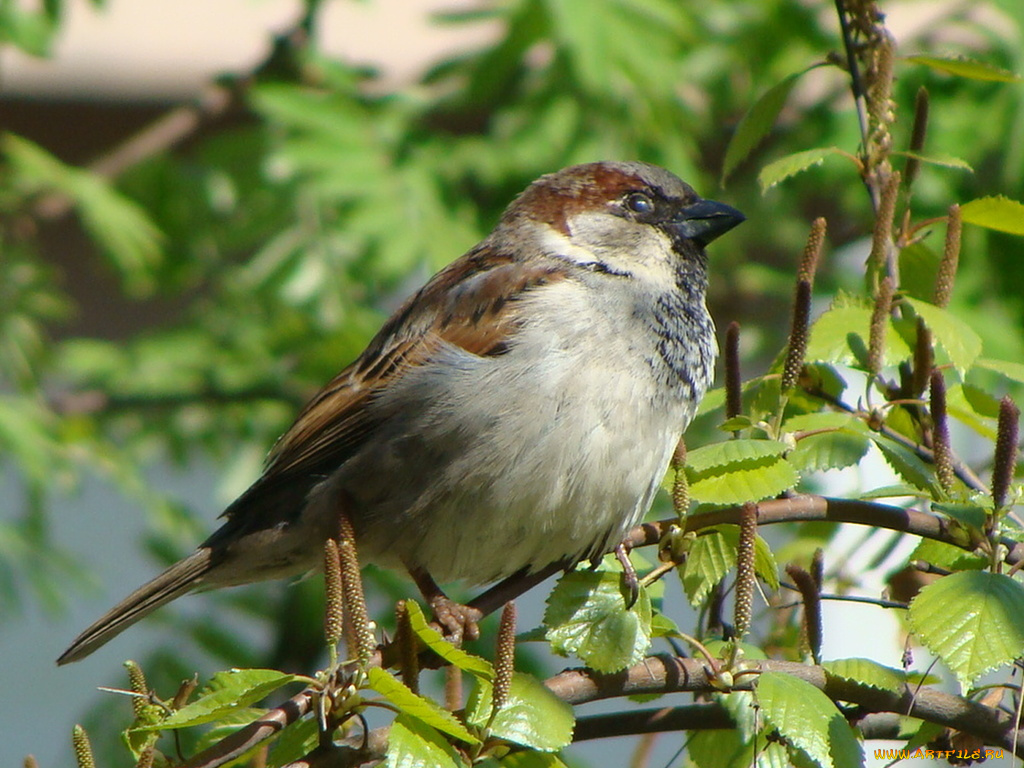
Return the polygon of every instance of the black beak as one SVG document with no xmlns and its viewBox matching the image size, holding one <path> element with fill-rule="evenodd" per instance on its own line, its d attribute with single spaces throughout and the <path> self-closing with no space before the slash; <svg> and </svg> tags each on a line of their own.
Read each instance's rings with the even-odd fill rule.
<svg viewBox="0 0 1024 768">
<path fill-rule="evenodd" d="M 676 214 L 667 224 L 668 229 L 676 236 L 690 240 L 704 246 L 744 221 L 746 217 L 736 209 L 726 204 L 710 200 L 700 200 L 690 205 L 679 209 Z"/>
</svg>

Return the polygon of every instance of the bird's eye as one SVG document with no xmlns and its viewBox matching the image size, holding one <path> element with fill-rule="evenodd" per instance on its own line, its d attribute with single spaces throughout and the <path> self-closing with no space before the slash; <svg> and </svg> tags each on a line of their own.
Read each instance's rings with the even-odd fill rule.
<svg viewBox="0 0 1024 768">
<path fill-rule="evenodd" d="M 626 207 L 631 211 L 638 214 L 647 214 L 652 213 L 655 209 L 654 203 L 650 196 L 644 193 L 639 192 L 635 192 L 628 195 L 625 200 Z"/>
</svg>

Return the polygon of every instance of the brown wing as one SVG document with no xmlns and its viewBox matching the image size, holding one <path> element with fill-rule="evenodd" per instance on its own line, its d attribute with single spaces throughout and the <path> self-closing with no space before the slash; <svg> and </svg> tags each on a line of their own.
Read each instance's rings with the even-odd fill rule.
<svg viewBox="0 0 1024 768">
<path fill-rule="evenodd" d="M 520 322 L 519 301 L 529 290 L 568 277 L 564 267 L 553 261 L 530 267 L 483 244 L 442 270 L 402 306 L 385 324 L 359 358 L 337 376 L 314 397 L 271 451 L 264 475 L 224 512 L 227 516 L 258 514 L 262 509 L 281 519 L 298 513 L 307 492 L 354 453 L 376 426 L 365 405 L 371 396 L 413 366 L 422 365 L 443 344 L 452 344 L 481 357 L 504 354 Z"/>
</svg>

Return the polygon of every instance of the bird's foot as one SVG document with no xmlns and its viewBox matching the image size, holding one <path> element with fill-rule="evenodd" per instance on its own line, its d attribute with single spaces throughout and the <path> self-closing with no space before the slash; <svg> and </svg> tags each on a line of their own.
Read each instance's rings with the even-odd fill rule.
<svg viewBox="0 0 1024 768">
<path fill-rule="evenodd" d="M 636 602 L 639 596 L 639 580 L 635 569 L 629 557 L 630 549 L 624 541 L 614 548 L 614 554 L 623 568 L 623 582 L 627 592 L 627 609 L 632 607 Z"/>
<path fill-rule="evenodd" d="M 457 646 L 461 646 L 464 639 L 475 640 L 479 638 L 480 634 L 478 623 L 483 617 L 483 612 L 475 608 L 455 602 L 443 594 L 437 594 L 430 599 L 430 604 L 436 621 L 440 626 L 445 639 Z"/>
<path fill-rule="evenodd" d="M 418 567 L 408 567 L 409 572 L 423 596 L 431 607 L 434 617 L 445 639 L 457 646 L 461 646 L 463 639 L 475 640 L 480 637 L 478 622 L 485 616 L 482 610 L 453 601 L 445 594 L 426 570 Z"/>
</svg>

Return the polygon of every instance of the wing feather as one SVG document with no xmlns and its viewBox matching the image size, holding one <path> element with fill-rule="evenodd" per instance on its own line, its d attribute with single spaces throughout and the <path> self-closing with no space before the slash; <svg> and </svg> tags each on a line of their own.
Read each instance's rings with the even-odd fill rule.
<svg viewBox="0 0 1024 768">
<path fill-rule="evenodd" d="M 507 352 L 522 321 L 520 300 L 533 289 L 569 277 L 564 264 L 553 259 L 528 267 L 510 255 L 494 250 L 485 242 L 440 272 L 389 319 L 357 360 L 336 376 L 307 405 L 270 453 L 264 475 L 223 513 L 228 517 L 257 514 L 260 509 L 277 518 L 297 514 L 308 491 L 356 452 L 377 426 L 366 405 L 372 396 L 413 367 L 427 363 L 442 345 L 453 345 L 478 356 L 495 356 Z"/>
</svg>

